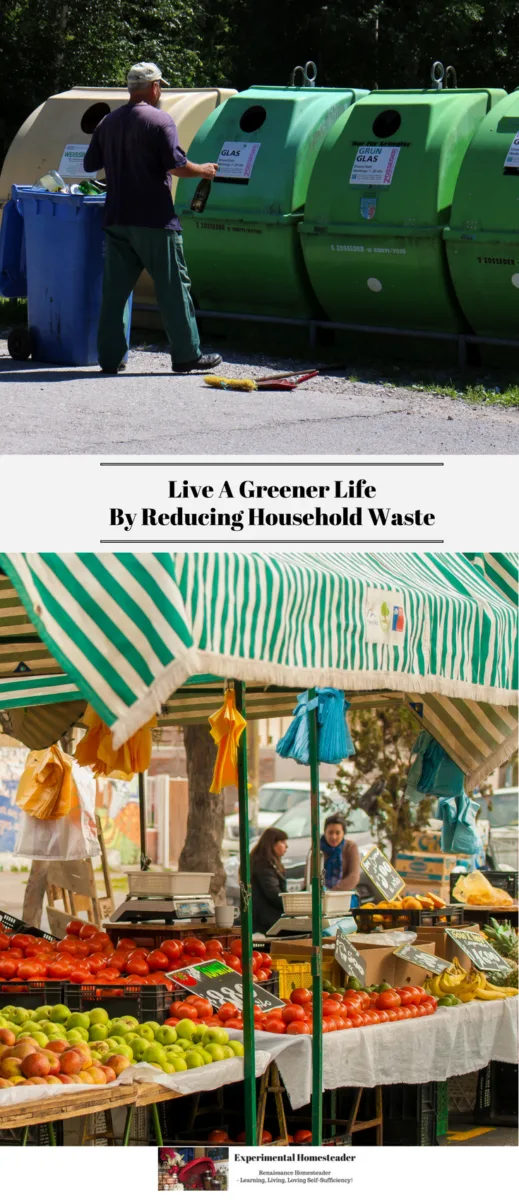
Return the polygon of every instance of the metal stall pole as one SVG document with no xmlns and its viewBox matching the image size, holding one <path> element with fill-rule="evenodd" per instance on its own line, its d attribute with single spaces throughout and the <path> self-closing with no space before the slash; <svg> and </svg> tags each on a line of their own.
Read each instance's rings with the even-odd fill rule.
<svg viewBox="0 0 519 1200">
<path fill-rule="evenodd" d="M 139 811 L 140 833 L 140 869 L 144 871 L 148 870 L 151 861 L 147 854 L 146 837 L 146 780 L 145 773 L 140 772 L 138 776 Z"/>
<path fill-rule="evenodd" d="M 323 1042 L 322 1027 L 322 903 L 319 790 L 317 702 L 316 688 L 309 688 L 309 709 L 308 710 L 311 798 L 311 829 L 312 843 L 311 847 L 312 935 L 312 980 L 313 1002 L 312 1069 L 312 1145 L 321 1145 L 323 1124 L 322 1071 Z"/>
<path fill-rule="evenodd" d="M 244 1042 L 244 1093 L 246 1145 L 257 1145 L 256 1112 L 255 1039 L 253 1010 L 254 1006 L 252 971 L 252 931 L 251 880 L 249 849 L 248 780 L 247 773 L 247 739 L 245 730 L 241 737 L 238 748 L 238 790 L 239 812 L 240 868 L 240 900 L 241 920 Z M 244 683 L 235 681 L 235 690 L 237 709 L 246 718 L 245 701 L 246 687 Z"/>
</svg>

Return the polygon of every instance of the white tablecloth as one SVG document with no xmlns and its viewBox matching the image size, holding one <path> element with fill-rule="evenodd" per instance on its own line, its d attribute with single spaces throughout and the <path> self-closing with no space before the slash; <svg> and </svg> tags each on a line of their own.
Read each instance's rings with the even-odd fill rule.
<svg viewBox="0 0 519 1200">
<path fill-rule="evenodd" d="M 517 996 L 504 1001 L 476 1002 L 451 1008 L 438 1008 L 433 1016 L 377 1026 L 335 1032 L 323 1035 L 323 1089 L 331 1089 L 341 1086 L 358 1086 L 373 1087 L 380 1084 L 415 1083 L 443 1080 L 485 1067 L 491 1060 L 512 1063 L 517 1063 Z M 298 1108 L 310 1101 L 312 1088 L 311 1041 L 310 1035 L 292 1036 L 256 1032 L 256 1050 L 268 1051 L 270 1059 L 276 1059 L 293 1108 Z"/>
</svg>

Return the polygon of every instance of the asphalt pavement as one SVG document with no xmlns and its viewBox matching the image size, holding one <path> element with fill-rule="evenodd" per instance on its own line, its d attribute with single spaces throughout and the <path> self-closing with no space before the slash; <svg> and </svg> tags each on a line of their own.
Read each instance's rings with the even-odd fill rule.
<svg viewBox="0 0 519 1200">
<path fill-rule="evenodd" d="M 0 339 L 0 387 L 2 421 L 0 451 L 7 454 L 217 454 L 507 454 L 519 452 L 519 409 L 468 403 L 463 400 L 362 379 L 350 379 L 348 370 L 331 372 L 290 392 L 242 392 L 213 390 L 205 385 L 202 375 L 173 376 L 168 355 L 159 347 L 132 349 L 126 370 L 115 377 L 102 375 L 96 367 L 70 368 L 32 362 L 16 362 L 8 356 L 5 340 Z M 232 354 L 216 373 L 233 377 L 261 375 L 286 369 L 304 369 L 305 364 L 265 356 Z"/>
</svg>

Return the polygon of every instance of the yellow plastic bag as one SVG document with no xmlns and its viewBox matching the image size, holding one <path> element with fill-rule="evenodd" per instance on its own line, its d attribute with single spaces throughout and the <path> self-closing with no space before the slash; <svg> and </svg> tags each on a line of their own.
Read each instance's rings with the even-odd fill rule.
<svg viewBox="0 0 519 1200">
<path fill-rule="evenodd" d="M 156 715 L 115 752 L 113 748 L 112 733 L 110 729 L 95 712 L 89 704 L 83 717 L 87 726 L 87 732 L 77 746 L 74 755 L 80 766 L 89 766 L 95 775 L 122 779 L 128 781 L 137 773 L 146 771 L 150 765 L 152 749 L 152 729 L 156 726 L 157 720 Z"/>
<path fill-rule="evenodd" d="M 453 890 L 453 896 L 457 901 L 469 905 L 512 906 L 514 902 L 508 893 L 501 889 L 492 886 L 490 882 L 482 872 L 476 870 L 467 875 L 461 875 Z"/>
<path fill-rule="evenodd" d="M 246 721 L 236 708 L 234 689 L 230 688 L 225 691 L 224 705 L 208 719 L 211 726 L 211 735 L 218 746 L 218 750 L 210 792 L 217 793 L 221 791 L 223 787 L 238 784 L 237 761 L 237 751 L 239 742 L 246 725 Z"/>
<path fill-rule="evenodd" d="M 24 811 L 41 820 L 56 820 L 68 814 L 71 810 L 79 805 L 79 798 L 72 774 L 72 759 L 63 753 L 56 744 L 46 749 L 30 752 L 17 791 L 16 802 Z"/>
</svg>

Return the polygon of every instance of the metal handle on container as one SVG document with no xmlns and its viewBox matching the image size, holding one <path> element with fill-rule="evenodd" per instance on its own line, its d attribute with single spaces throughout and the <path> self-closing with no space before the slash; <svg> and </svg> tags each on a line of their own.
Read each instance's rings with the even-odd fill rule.
<svg viewBox="0 0 519 1200">
<path fill-rule="evenodd" d="M 317 75 L 317 66 L 311 59 L 303 66 L 299 65 L 294 68 L 291 74 L 289 86 L 293 87 L 297 86 L 304 87 L 315 87 Z M 296 78 L 300 72 L 301 76 L 301 82 L 296 83 Z"/>
<path fill-rule="evenodd" d="M 441 90 L 443 87 L 443 83 L 445 76 L 445 69 L 441 61 L 435 61 L 432 66 L 431 71 L 431 80 L 433 85 L 437 90 Z"/>
</svg>

